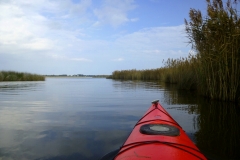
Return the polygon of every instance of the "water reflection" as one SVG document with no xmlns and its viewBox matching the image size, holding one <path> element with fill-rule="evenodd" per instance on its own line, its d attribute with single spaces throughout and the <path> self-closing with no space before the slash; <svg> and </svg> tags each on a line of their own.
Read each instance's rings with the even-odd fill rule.
<svg viewBox="0 0 240 160">
<path fill-rule="evenodd" d="M 240 149 L 240 108 L 235 105 L 237 104 L 221 102 L 211 101 L 204 100 L 200 102 L 198 109 L 200 113 L 197 121 L 199 126 L 200 130 L 195 133 L 197 143 L 199 147 L 204 149 L 208 154 L 214 157 L 214 155 L 218 155 L 218 157 L 223 157 L 220 159 L 238 159 L 240 156 L 239 147 Z"/>
<path fill-rule="evenodd" d="M 135 80 L 137 81 L 120 80 L 115 80 L 115 83 L 112 85 L 117 89 L 131 90 L 140 89 L 144 89 L 148 91 L 155 90 L 153 91 L 160 90 L 164 90 L 161 83 L 157 83 L 156 81 L 149 82 L 139 81 Z"/>
<path fill-rule="evenodd" d="M 234 107 L 229 104 L 218 103 L 205 101 L 193 92 L 179 91 L 173 87 L 157 82 L 127 81 L 117 81 L 106 79 L 57 78 L 47 78 L 45 82 L 37 82 L 36 84 L 32 82 L 0 83 L 0 159 L 4 160 L 21 159 L 49 160 L 64 159 L 96 160 L 105 154 L 119 148 L 125 140 L 139 118 L 143 115 L 150 105 L 150 102 L 155 99 L 160 99 L 161 103 L 168 111 L 179 123 L 184 129 L 191 139 L 204 151 L 214 157 L 223 157 L 227 155 L 233 158 L 240 157 L 236 149 L 240 147 L 239 136 L 239 112 L 236 110 L 227 110 Z"/>
<path fill-rule="evenodd" d="M 27 91 L 36 89 L 40 89 L 42 88 L 38 86 L 45 84 L 43 83 L 45 82 L 25 82 L 18 81 L 14 82 L 0 82 L 0 92 L 10 93 L 7 91 L 16 90 L 14 91 L 21 90 L 27 90 Z"/>
<path fill-rule="evenodd" d="M 214 159 L 240 159 L 240 154 L 239 150 L 240 146 L 240 108 L 237 104 L 229 102 L 221 102 L 207 99 L 202 97 L 191 91 L 177 90 L 175 85 L 163 84 L 166 89 L 164 96 L 167 103 L 172 104 L 176 104 L 178 105 L 168 109 L 186 110 L 189 114 L 193 114 L 197 115 L 193 120 L 193 124 L 196 129 L 193 139 L 197 145 L 209 158 Z M 179 104 L 187 104 L 183 106 Z"/>
<path fill-rule="evenodd" d="M 38 114 L 38 117 L 32 119 L 32 121 L 27 123 L 20 123 L 19 125 L 25 124 L 25 126 L 19 126 L 18 128 L 5 126 L 3 124 L 0 128 L 0 138 L 1 142 L 0 147 L 1 148 L 0 157 L 4 159 L 42 159 L 46 160 L 51 159 L 79 159 L 88 160 L 99 159 L 109 148 L 114 149 L 119 147 L 129 133 L 130 128 L 132 128 L 131 121 L 136 121 L 136 117 L 132 116 L 119 116 L 118 113 L 106 112 L 101 113 L 97 112 L 86 112 L 82 113 L 71 113 L 71 115 L 67 114 L 59 113 Z"/>
</svg>

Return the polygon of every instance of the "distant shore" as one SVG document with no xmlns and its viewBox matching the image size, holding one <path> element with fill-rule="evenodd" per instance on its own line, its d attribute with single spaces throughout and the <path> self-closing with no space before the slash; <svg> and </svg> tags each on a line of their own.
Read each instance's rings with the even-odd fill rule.
<svg viewBox="0 0 240 160">
<path fill-rule="evenodd" d="M 8 71 L 0 71 L 0 82 L 5 81 L 45 81 L 45 76 L 37 74 L 34 74 L 22 72 Z"/>
<path fill-rule="evenodd" d="M 83 78 L 88 78 L 86 77 L 93 78 L 106 78 L 110 76 L 111 75 L 82 75 L 84 74 L 70 75 L 63 74 L 61 75 L 44 75 L 47 77 L 67 77 L 72 78 L 70 77 Z"/>
</svg>

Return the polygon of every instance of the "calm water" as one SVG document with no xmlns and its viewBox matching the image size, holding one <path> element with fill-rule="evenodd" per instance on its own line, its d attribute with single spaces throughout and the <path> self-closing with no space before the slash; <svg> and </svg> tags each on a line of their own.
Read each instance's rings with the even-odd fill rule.
<svg viewBox="0 0 240 160">
<path fill-rule="evenodd" d="M 14 159 L 23 160 L 27 159 L 38 160 L 53 160 L 62 159 L 71 160 L 75 159 L 86 160 L 97 160 L 105 154 L 120 147 L 130 132 L 137 121 L 145 112 L 151 104 L 152 100 L 159 99 L 162 105 L 183 128 L 191 139 L 195 142 L 206 155 L 214 159 L 238 159 L 240 156 L 239 150 L 240 146 L 240 115 L 238 107 L 233 104 L 219 102 L 207 101 L 193 93 L 182 91 L 178 91 L 172 86 L 167 86 L 154 82 L 145 82 L 117 81 L 106 79 L 84 78 L 48 78 L 43 82 L 0 82 L 0 160 L 10 160 Z"/>
</svg>

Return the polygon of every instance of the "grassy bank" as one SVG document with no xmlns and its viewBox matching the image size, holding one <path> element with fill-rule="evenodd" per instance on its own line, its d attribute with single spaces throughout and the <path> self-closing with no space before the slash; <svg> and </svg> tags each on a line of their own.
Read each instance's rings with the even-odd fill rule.
<svg viewBox="0 0 240 160">
<path fill-rule="evenodd" d="M 8 71 L 0 71 L 0 82 L 3 81 L 43 81 L 45 80 L 45 76 L 34 74 L 20 72 Z"/>
<path fill-rule="evenodd" d="M 236 7 L 232 7 L 238 2 L 231 3 L 229 0 L 224 6 L 221 0 L 207 0 L 207 16 L 202 19 L 202 14 L 199 10 L 191 9 L 189 14 L 190 16 L 190 21 L 185 20 L 186 31 L 189 41 L 196 53 L 195 55 L 190 55 L 186 58 L 172 59 L 168 59 L 163 68 L 148 70 L 142 70 L 138 71 L 136 70 L 114 71 L 111 77 L 114 79 L 149 80 L 158 80 L 170 83 L 176 83 L 179 89 L 195 89 L 201 94 L 212 99 L 218 99 L 226 101 L 240 101 L 240 26 L 240 19 Z"/>
</svg>

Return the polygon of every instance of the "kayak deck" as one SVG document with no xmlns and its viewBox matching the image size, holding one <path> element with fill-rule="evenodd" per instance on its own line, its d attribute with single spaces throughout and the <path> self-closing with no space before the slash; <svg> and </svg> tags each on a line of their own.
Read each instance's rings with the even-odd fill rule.
<svg viewBox="0 0 240 160">
<path fill-rule="evenodd" d="M 191 160 L 200 159 L 205 160 L 205 157 L 199 150 L 186 134 L 184 130 L 181 127 L 157 101 L 154 101 L 153 103 L 146 113 L 136 124 L 134 128 L 126 141 L 120 149 L 118 153 L 114 158 L 114 160 L 137 160 L 142 159 L 163 160 L 178 159 Z"/>
</svg>

